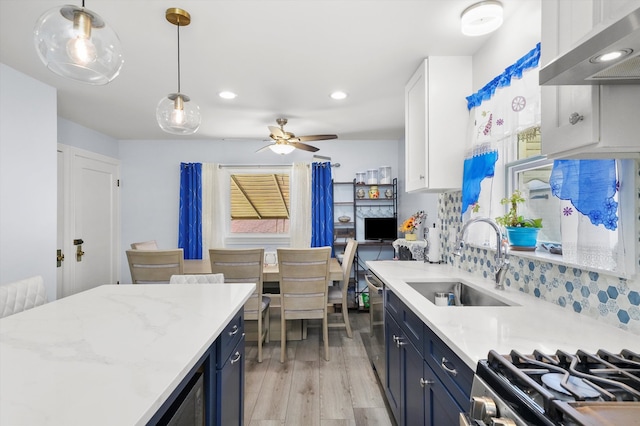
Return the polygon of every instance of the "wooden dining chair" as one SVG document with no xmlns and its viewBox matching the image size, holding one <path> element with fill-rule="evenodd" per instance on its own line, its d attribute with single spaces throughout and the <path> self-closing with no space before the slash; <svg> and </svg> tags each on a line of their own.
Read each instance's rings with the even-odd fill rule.
<svg viewBox="0 0 640 426">
<path fill-rule="evenodd" d="M 135 242 L 131 244 L 131 249 L 142 250 L 158 250 L 159 248 L 156 241 L 155 240 L 151 240 L 149 241 L 139 242 Z"/>
<path fill-rule="evenodd" d="M 351 275 L 351 271 L 357 248 L 358 242 L 353 239 L 349 239 L 345 248 L 341 266 L 343 274 L 341 282 L 334 282 L 334 285 L 328 288 L 328 306 L 340 306 L 342 322 L 332 322 L 327 325 L 331 328 L 339 327 L 346 329 L 347 337 L 352 338 L 352 332 L 348 315 L 348 308 L 347 293 Z"/>
<path fill-rule="evenodd" d="M 279 276 L 281 300 L 281 354 L 280 361 L 284 363 L 286 356 L 286 320 L 322 319 L 322 323 L 325 354 L 325 359 L 329 361 L 329 352 L 327 314 L 327 299 L 330 265 L 331 247 L 326 247 L 298 249 L 288 248 L 277 249 L 279 269 Z"/>
<path fill-rule="evenodd" d="M 244 309 L 245 320 L 257 321 L 258 339 L 258 362 L 262 362 L 262 350 L 264 342 L 269 342 L 270 315 L 269 311 L 271 299 L 263 293 L 264 248 L 253 248 L 251 249 L 209 249 L 209 255 L 212 273 L 223 273 L 225 283 L 256 283 L 256 289 L 249 299 L 245 302 Z"/>
<path fill-rule="evenodd" d="M 132 281 L 134 284 L 153 283 L 169 283 L 172 275 L 179 275 L 183 274 L 184 268 L 183 249 L 173 249 L 169 250 L 126 250 Z"/>
</svg>

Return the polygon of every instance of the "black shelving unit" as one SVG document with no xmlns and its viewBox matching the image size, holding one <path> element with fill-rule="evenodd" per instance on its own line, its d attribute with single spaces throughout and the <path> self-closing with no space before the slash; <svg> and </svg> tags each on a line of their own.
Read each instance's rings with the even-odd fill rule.
<svg viewBox="0 0 640 426">
<path fill-rule="evenodd" d="M 386 208 L 389 212 L 389 217 L 397 218 L 398 205 L 397 188 L 397 178 L 394 178 L 390 184 L 356 184 L 355 178 L 352 182 L 333 182 L 334 220 L 334 251 L 337 253 L 345 247 L 348 239 L 353 238 L 359 242 L 353 264 L 353 274 L 349 284 L 353 288 L 354 300 L 349 301 L 350 307 L 359 307 L 358 299 L 361 293 L 366 291 L 366 285 L 362 285 L 363 291 L 360 291 L 360 282 L 364 283 L 364 275 L 367 267 L 360 261 L 359 250 L 364 247 L 390 247 L 390 242 L 380 242 L 359 240 L 365 236 L 358 234 L 358 222 L 366 217 L 368 210 Z M 377 186 L 380 194 L 378 198 L 369 198 L 369 190 L 372 186 Z M 338 217 L 348 215 L 351 219 L 347 222 L 339 222 Z M 352 195 L 350 199 L 345 198 L 350 185 Z M 359 189 L 363 191 L 359 196 Z M 339 199 L 335 199 L 338 193 Z"/>
</svg>

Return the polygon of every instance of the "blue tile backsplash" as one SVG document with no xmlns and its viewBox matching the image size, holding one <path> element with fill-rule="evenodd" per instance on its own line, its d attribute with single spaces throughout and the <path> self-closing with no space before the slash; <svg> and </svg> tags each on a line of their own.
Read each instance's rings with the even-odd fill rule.
<svg viewBox="0 0 640 426">
<path fill-rule="evenodd" d="M 640 279 L 626 279 L 567 266 L 561 262 L 533 259 L 509 252 L 510 265 L 505 281 L 506 286 L 530 295 L 632 332 L 640 335 Z M 446 262 L 469 272 L 487 277 L 491 274 L 490 268 L 495 255 L 495 251 L 480 247 L 467 246 L 459 258 L 452 255 L 453 242 L 451 238 L 461 229 L 461 192 L 440 193 L 438 204 L 438 215 L 441 225 L 441 241 L 444 258 Z M 640 203 L 636 203 L 636 244 L 640 247 Z M 635 187 L 638 188 L 638 198 L 640 201 L 640 173 L 636 173 Z M 640 254 L 637 260 L 640 271 Z"/>
</svg>

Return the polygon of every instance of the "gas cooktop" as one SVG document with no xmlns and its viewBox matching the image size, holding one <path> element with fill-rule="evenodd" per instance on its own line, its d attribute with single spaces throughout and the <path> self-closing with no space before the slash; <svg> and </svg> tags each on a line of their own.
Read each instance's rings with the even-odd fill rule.
<svg viewBox="0 0 640 426">
<path fill-rule="evenodd" d="M 536 351 L 532 354 L 525 355 L 513 350 L 509 355 L 501 355 L 492 350 L 489 354 L 487 360 L 480 361 L 476 374 L 515 412 L 529 424 L 556 425 L 640 425 L 640 355 L 629 350 L 613 353 L 603 350 L 593 353 L 578 351 L 574 354 L 559 350 L 554 354 L 546 354 Z"/>
</svg>

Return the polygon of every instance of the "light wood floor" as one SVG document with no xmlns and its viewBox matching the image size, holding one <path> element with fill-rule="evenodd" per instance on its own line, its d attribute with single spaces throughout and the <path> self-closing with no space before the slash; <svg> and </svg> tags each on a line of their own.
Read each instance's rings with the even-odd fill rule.
<svg viewBox="0 0 640 426">
<path fill-rule="evenodd" d="M 245 426 L 271 426 L 276 425 L 309 426 L 393 425 L 386 407 L 382 389 L 369 362 L 360 335 L 369 332 L 368 313 L 351 311 L 350 316 L 354 339 L 348 338 L 344 329 L 329 329 L 330 361 L 325 361 L 320 327 L 309 327 L 307 340 L 287 342 L 287 362 L 280 364 L 280 341 L 273 341 L 263 346 L 263 363 L 257 363 L 257 345 L 251 342 L 246 343 L 245 372 Z"/>
</svg>

